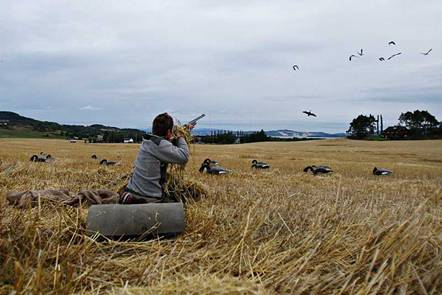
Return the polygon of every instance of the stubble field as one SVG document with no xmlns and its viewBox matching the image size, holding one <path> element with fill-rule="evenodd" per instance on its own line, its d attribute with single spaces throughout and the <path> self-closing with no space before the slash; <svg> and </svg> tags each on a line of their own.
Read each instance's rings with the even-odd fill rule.
<svg viewBox="0 0 442 295">
<path fill-rule="evenodd" d="M 259 293 L 326 294 L 441 294 L 442 288 L 442 141 L 365 142 L 339 139 L 309 142 L 248 144 L 223 146 L 193 145 L 191 159 L 186 168 L 186 177 L 200 181 L 207 187 L 208 195 L 199 201 L 188 204 L 186 211 L 186 231 L 175 240 L 154 240 L 143 242 L 95 241 L 84 234 L 87 209 L 69 208 L 47 204 L 31 209 L 16 209 L 8 205 L 4 196 L 5 192 L 54 188 L 65 188 L 75 192 L 86 189 L 108 188 L 115 191 L 124 183 L 138 150 L 139 145 L 70 143 L 62 140 L 4 139 L 0 143 L 0 292 L 65 293 L 171 294 L 180 293 L 211 294 Z M 232 171 L 231 175 L 219 176 L 202 175 L 197 171 L 204 158 L 213 158 Z M 330 165 L 336 173 L 326 176 L 312 176 L 301 171 L 306 165 Z M 30 163 L 30 155 L 46 151 L 57 159 L 52 163 Z M 122 163 L 117 167 L 101 167 L 89 157 L 93 154 Z M 268 162 L 273 167 L 268 171 L 254 171 L 250 169 L 252 159 Z M 374 166 L 393 169 L 394 175 L 387 177 L 375 177 L 371 173 Z"/>
</svg>

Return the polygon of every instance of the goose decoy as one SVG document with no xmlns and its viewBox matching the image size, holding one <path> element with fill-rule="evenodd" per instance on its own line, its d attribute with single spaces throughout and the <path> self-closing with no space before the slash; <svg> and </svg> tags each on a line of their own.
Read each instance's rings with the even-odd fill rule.
<svg viewBox="0 0 442 295">
<path fill-rule="evenodd" d="M 363 53 L 363 49 L 361 49 L 360 52 L 357 52 L 359 56 L 363 56 L 364 54 Z"/>
<path fill-rule="evenodd" d="M 353 54 L 349 57 L 349 61 L 353 60 L 351 59 L 355 57 L 360 57 L 358 56 Z"/>
<path fill-rule="evenodd" d="M 50 154 L 46 154 L 42 152 L 41 153 L 37 155 L 33 155 L 30 159 L 30 161 L 35 162 L 48 162 L 54 159 L 52 157 Z"/>
<path fill-rule="evenodd" d="M 257 169 L 269 169 L 270 167 L 271 166 L 266 163 L 262 162 L 258 162 L 257 160 L 253 160 L 252 162 L 252 166 L 250 167 Z"/>
<path fill-rule="evenodd" d="M 432 48 L 430 49 L 426 52 L 422 52 L 420 53 L 426 56 L 432 51 Z"/>
<path fill-rule="evenodd" d="M 31 162 L 46 162 L 46 157 L 42 157 L 38 155 L 33 155 L 30 159 Z"/>
<path fill-rule="evenodd" d="M 294 65 L 292 66 L 293 70 L 297 71 L 295 70 L 299 70 L 299 66 L 298 65 Z"/>
<path fill-rule="evenodd" d="M 326 166 L 319 166 L 311 165 L 313 166 L 309 166 L 305 167 L 303 171 L 306 172 L 310 171 L 315 175 L 320 174 L 318 173 L 323 174 L 332 173 L 333 171 L 330 167 Z"/>
<path fill-rule="evenodd" d="M 304 111 L 301 113 L 307 114 L 308 117 L 311 116 L 317 117 L 318 116 L 310 111 Z"/>
<path fill-rule="evenodd" d="M 90 157 L 93 159 L 98 159 L 97 155 L 94 154 Z"/>
<path fill-rule="evenodd" d="M 395 45 L 397 44 L 393 41 L 391 41 L 387 44 L 390 45 Z"/>
<path fill-rule="evenodd" d="M 215 160 L 212 160 L 208 158 L 206 159 L 205 159 L 203 163 L 208 163 L 210 165 L 219 165 L 219 162 Z"/>
<path fill-rule="evenodd" d="M 105 159 L 104 159 L 100 161 L 100 165 L 111 166 L 117 164 L 117 162 L 113 161 L 109 161 Z"/>
<path fill-rule="evenodd" d="M 379 168 L 375 167 L 373 170 L 373 175 L 378 175 L 376 176 L 385 175 L 391 175 L 392 173 L 392 171 L 388 169 L 383 168 Z"/>
<path fill-rule="evenodd" d="M 45 154 L 47 153 L 40 152 L 41 157 L 44 157 L 46 159 L 50 159 L 53 157 L 49 154 Z"/>
<path fill-rule="evenodd" d="M 385 58 L 384 57 L 380 57 L 379 60 L 380 61 L 385 61 Z"/>
<path fill-rule="evenodd" d="M 199 170 L 201 173 L 205 172 L 209 174 L 213 174 L 217 175 L 226 174 L 228 173 L 228 170 L 227 170 L 222 167 L 215 165 L 216 166 L 211 166 L 209 162 L 204 161 L 201 166 Z"/>
<path fill-rule="evenodd" d="M 389 60 L 396 56 L 400 55 L 403 53 L 401 52 L 397 53 L 392 55 L 393 56 L 388 57 L 387 61 L 388 60 Z"/>
</svg>

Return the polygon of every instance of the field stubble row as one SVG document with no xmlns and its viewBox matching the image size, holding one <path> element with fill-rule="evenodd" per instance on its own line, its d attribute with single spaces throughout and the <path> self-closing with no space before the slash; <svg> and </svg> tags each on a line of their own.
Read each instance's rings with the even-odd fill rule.
<svg viewBox="0 0 442 295">
<path fill-rule="evenodd" d="M 186 168 L 187 177 L 201 181 L 209 192 L 208 197 L 188 205 L 186 212 L 187 231 L 175 241 L 151 241 L 143 243 L 110 241 L 106 243 L 98 243 L 84 235 L 86 209 L 65 208 L 48 204 L 24 211 L 9 207 L 3 197 L 6 191 L 53 188 L 66 188 L 73 191 L 101 188 L 116 190 L 126 181 L 138 149 L 137 145 L 72 144 L 56 140 L 0 140 L 0 191 L 1 195 L 0 260 L 2 271 L 0 278 L 0 291 L 67 292 L 91 292 L 102 291 L 136 293 L 284 293 L 305 294 L 432 293 L 442 292 L 442 165 L 442 145 L 437 141 L 389 142 L 366 142 L 342 140 L 290 143 L 266 143 L 228 146 L 192 145 L 192 159 Z M 201 161 L 208 157 L 215 159 L 233 172 L 220 178 L 197 173 Z M 336 171 L 333 175 L 316 177 L 302 172 L 303 167 L 314 164 L 328 164 Z M 30 163 L 28 157 L 41 151 L 51 153 L 57 160 L 52 163 Z M 112 160 L 119 160 L 121 164 L 114 167 L 102 167 L 89 157 L 93 154 Z M 269 162 L 273 167 L 268 171 L 251 171 L 251 162 L 254 158 Z M 375 177 L 370 173 L 374 166 L 391 168 L 395 173 L 390 177 Z"/>
</svg>

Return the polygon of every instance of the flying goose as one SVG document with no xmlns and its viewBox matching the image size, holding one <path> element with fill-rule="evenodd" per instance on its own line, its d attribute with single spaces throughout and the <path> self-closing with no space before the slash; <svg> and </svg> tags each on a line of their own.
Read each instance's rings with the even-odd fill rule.
<svg viewBox="0 0 442 295">
<path fill-rule="evenodd" d="M 253 160 L 252 162 L 252 166 L 250 167 L 257 169 L 269 169 L 270 167 L 271 166 L 266 163 L 262 162 L 258 162 L 257 160 Z"/>
<path fill-rule="evenodd" d="M 353 54 L 349 57 L 349 61 L 351 61 L 353 57 L 358 57 L 359 59 L 359 56 Z"/>
<path fill-rule="evenodd" d="M 307 114 L 307 116 L 312 116 L 316 117 L 318 116 L 310 111 L 304 111 L 301 113 Z"/>
<path fill-rule="evenodd" d="M 332 173 L 333 171 L 330 167 L 326 166 L 319 166 L 311 165 L 313 166 L 309 166 L 305 167 L 303 171 L 306 172 L 310 171 L 315 175 L 319 174 L 319 173 L 323 174 Z"/>
<path fill-rule="evenodd" d="M 390 45 L 395 45 L 397 44 L 393 41 L 391 41 L 387 44 Z"/>
<path fill-rule="evenodd" d="M 393 56 L 388 57 L 387 61 L 388 60 L 389 60 L 396 56 L 400 55 L 403 53 L 401 52 L 397 53 L 392 55 Z"/>
<path fill-rule="evenodd" d="M 380 61 L 385 61 L 385 58 L 384 57 L 380 57 L 379 60 Z"/>
<path fill-rule="evenodd" d="M 363 50 L 362 48 L 360 51 L 361 52 L 357 52 L 359 56 L 363 56 L 364 55 Z"/>
<path fill-rule="evenodd" d="M 375 167 L 373 170 L 373 175 L 379 175 L 377 176 L 384 175 L 391 175 L 392 173 L 392 171 L 384 168 L 379 168 Z"/>
<path fill-rule="evenodd" d="M 432 48 L 430 49 L 426 52 L 425 53 L 423 52 L 420 53 L 426 56 L 432 51 Z"/>
<path fill-rule="evenodd" d="M 298 65 L 294 65 L 292 66 L 293 70 L 297 71 L 295 70 L 299 70 L 299 66 Z"/>
</svg>

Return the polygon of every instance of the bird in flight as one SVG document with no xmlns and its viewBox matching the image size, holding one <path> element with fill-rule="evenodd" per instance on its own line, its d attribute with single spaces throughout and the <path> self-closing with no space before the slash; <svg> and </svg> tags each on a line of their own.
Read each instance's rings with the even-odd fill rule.
<svg viewBox="0 0 442 295">
<path fill-rule="evenodd" d="M 295 71 L 298 70 L 299 70 L 299 66 L 297 65 L 293 65 L 293 67 L 292 67 Z"/>
<path fill-rule="evenodd" d="M 363 53 L 363 49 L 361 49 L 360 52 L 356 52 L 360 55 L 358 56 L 363 56 L 364 54 Z"/>
<path fill-rule="evenodd" d="M 380 61 L 385 61 L 385 58 L 384 57 L 380 57 L 379 60 Z"/>
<path fill-rule="evenodd" d="M 428 55 L 432 50 L 432 48 L 430 49 L 426 52 L 425 53 L 421 52 L 421 54 L 426 55 Z"/>
<path fill-rule="evenodd" d="M 318 116 L 310 111 L 303 111 L 304 114 L 307 114 L 308 117 L 311 116 L 317 117 Z"/>
<path fill-rule="evenodd" d="M 351 61 L 353 57 L 357 57 L 359 56 L 353 54 L 349 57 L 349 61 Z"/>
<path fill-rule="evenodd" d="M 390 45 L 395 45 L 397 44 L 393 41 L 391 41 L 387 44 Z"/>
<path fill-rule="evenodd" d="M 388 57 L 387 61 L 388 60 L 389 60 L 396 56 L 403 54 L 400 52 L 398 53 L 391 55 L 393 56 Z"/>
</svg>

